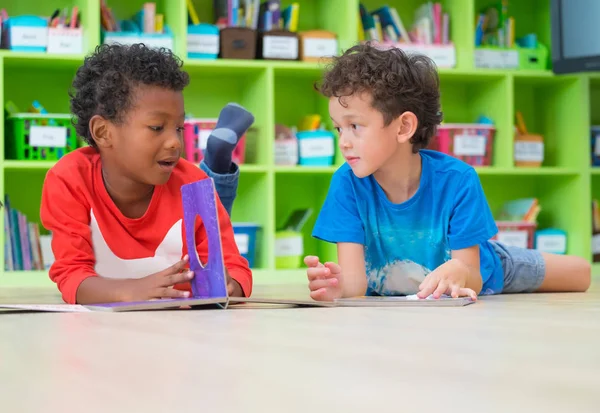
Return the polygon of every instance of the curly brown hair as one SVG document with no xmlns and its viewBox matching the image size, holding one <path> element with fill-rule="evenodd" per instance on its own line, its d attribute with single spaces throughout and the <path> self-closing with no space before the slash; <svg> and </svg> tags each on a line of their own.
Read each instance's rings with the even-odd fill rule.
<svg viewBox="0 0 600 413">
<path fill-rule="evenodd" d="M 374 46 L 367 42 L 350 48 L 340 56 L 333 59 L 331 67 L 325 73 L 321 85 L 315 84 L 315 88 L 326 97 L 340 97 L 366 92 L 372 96 L 372 106 L 382 113 L 386 126 L 403 113 L 409 111 L 415 114 L 418 120 L 418 127 L 410 141 L 413 145 L 413 152 L 417 153 L 420 149 L 427 147 L 443 118 L 440 106 L 439 80 L 436 67 L 433 61 L 424 55 L 416 54 L 408 54 L 397 48 L 383 49 Z"/>
</svg>

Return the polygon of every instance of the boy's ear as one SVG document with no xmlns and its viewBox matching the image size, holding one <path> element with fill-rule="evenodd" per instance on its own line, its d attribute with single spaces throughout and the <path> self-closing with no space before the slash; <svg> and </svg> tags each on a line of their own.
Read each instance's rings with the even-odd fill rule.
<svg viewBox="0 0 600 413">
<path fill-rule="evenodd" d="M 415 114 L 411 112 L 407 111 L 399 116 L 396 120 L 397 128 L 397 139 L 399 143 L 406 143 L 410 141 L 416 131 L 418 124 L 418 120 Z"/>
<path fill-rule="evenodd" d="M 99 115 L 95 115 L 90 119 L 89 126 L 89 130 L 92 138 L 98 147 L 109 147 L 112 145 L 111 132 L 111 126 L 108 120 Z"/>
</svg>

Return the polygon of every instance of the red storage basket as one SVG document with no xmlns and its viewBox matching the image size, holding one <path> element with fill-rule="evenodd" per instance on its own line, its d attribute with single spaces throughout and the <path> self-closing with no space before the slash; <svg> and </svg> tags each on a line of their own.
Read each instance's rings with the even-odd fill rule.
<svg viewBox="0 0 600 413">
<path fill-rule="evenodd" d="M 537 226 L 538 224 L 524 221 L 496 221 L 499 232 L 493 239 L 508 245 L 524 248 L 533 249 L 534 245 L 534 239 Z"/>
<path fill-rule="evenodd" d="M 489 124 L 444 124 L 439 126 L 437 134 L 432 140 L 428 148 L 442 152 L 460 159 L 470 165 L 475 166 L 492 166 L 493 144 L 496 130 L 494 126 Z"/>
</svg>

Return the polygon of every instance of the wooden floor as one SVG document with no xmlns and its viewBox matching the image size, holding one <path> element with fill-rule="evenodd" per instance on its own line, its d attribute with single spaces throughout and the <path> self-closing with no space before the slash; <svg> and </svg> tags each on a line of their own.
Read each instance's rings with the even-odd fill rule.
<svg viewBox="0 0 600 413">
<path fill-rule="evenodd" d="M 185 310 L 127 313 L 26 314 L 0 313 L 0 412 L 259 412 L 508 412 L 600 412 L 600 289 L 596 287 L 586 294 L 521 295 L 489 297 L 464 308 L 275 308 L 212 310 Z M 0 292 L 0 302 L 61 302 L 53 290 L 8 290 Z M 286 297 L 297 297 L 307 294 L 304 285 L 298 290 L 285 287 Z M 256 295 L 273 295 L 273 289 L 256 287 Z"/>
</svg>

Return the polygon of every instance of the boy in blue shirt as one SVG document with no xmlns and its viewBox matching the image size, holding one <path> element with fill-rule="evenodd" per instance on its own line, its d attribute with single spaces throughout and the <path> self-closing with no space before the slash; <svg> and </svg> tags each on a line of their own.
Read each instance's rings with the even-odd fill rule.
<svg viewBox="0 0 600 413">
<path fill-rule="evenodd" d="M 339 136 L 339 146 L 347 162 L 334 173 L 328 194 L 313 230 L 313 237 L 337 244 L 338 263 L 320 263 L 318 256 L 305 257 L 312 299 L 327 301 L 338 298 L 368 295 L 404 295 L 417 294 L 419 298 L 439 297 L 443 294 L 476 298 L 478 294 L 515 293 L 541 291 L 585 291 L 589 287 L 591 274 L 590 263 L 581 257 L 556 255 L 508 246 L 490 239 L 496 235 L 497 229 L 477 174 L 473 167 L 449 155 L 425 149 L 436 132 L 437 125 L 441 122 L 439 81 L 434 64 L 424 56 L 404 54 L 400 49 L 381 50 L 368 44 L 353 47 L 337 58 L 320 85 L 320 92 L 329 99 L 329 112 Z"/>
</svg>

